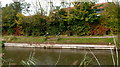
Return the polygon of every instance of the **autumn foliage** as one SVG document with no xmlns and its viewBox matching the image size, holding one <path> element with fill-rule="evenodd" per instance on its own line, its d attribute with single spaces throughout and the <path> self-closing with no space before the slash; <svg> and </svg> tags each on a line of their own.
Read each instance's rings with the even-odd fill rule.
<svg viewBox="0 0 120 67">
<path fill-rule="evenodd" d="M 7 6 L 2 8 L 2 19 L 3 25 L 2 34 L 5 35 L 12 35 L 21 36 L 19 35 L 28 36 L 38 36 L 55 35 L 77 35 L 81 36 L 92 35 L 107 35 L 112 33 L 110 32 L 114 32 L 114 34 L 116 34 L 118 29 L 117 28 L 117 24 L 119 23 L 118 19 L 119 15 L 117 11 L 120 10 L 120 6 L 119 6 L 116 4 L 112 3 L 108 3 L 104 6 L 105 5 L 101 5 L 95 6 L 95 3 L 89 2 L 76 2 L 72 5 L 74 5 L 74 7 L 64 8 L 56 8 L 50 11 L 50 13 L 48 16 L 41 13 L 45 13 L 44 11 L 40 13 L 41 12 L 39 12 L 34 15 L 29 16 L 25 16 L 21 13 L 22 9 L 21 10 L 21 6 L 19 3 L 18 5 L 20 9 L 19 9 L 16 7 L 12 7 L 11 5 L 7 5 Z M 103 6 L 102 10 L 98 10 L 101 9 L 101 6 Z M 99 11 L 101 11 L 101 13 L 96 13 Z M 11 4 L 14 5 L 15 3 Z"/>
</svg>

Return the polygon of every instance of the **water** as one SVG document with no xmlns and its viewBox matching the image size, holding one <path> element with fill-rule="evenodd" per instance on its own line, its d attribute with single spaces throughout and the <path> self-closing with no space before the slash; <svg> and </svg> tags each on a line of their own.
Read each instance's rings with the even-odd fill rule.
<svg viewBox="0 0 120 67">
<path fill-rule="evenodd" d="M 26 62 L 27 62 L 29 58 L 30 59 L 35 62 L 34 63 L 34 64 L 39 65 L 80 65 L 81 63 L 84 59 L 85 57 L 85 62 L 87 62 L 88 60 L 90 66 L 91 65 L 98 65 L 98 63 L 93 55 L 90 51 L 91 50 L 84 50 L 68 49 L 50 49 L 34 48 L 25 48 L 11 47 L 7 47 L 3 49 L 3 59 L 5 60 L 3 64 L 6 65 L 8 65 L 8 63 L 11 65 L 22 65 L 24 64 L 23 61 Z M 113 59 L 112 61 L 111 51 L 109 50 L 92 50 L 92 51 L 98 60 L 101 65 L 113 65 Z M 114 55 L 115 57 L 115 53 L 114 51 Z M 119 53 L 120 55 L 120 50 Z"/>
</svg>

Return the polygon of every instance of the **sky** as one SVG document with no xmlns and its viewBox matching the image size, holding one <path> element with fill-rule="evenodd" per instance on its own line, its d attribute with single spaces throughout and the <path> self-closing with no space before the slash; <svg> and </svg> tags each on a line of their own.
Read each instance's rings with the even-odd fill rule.
<svg viewBox="0 0 120 67">
<path fill-rule="evenodd" d="M 0 0 L 2 2 L 2 6 L 6 6 L 5 5 L 13 2 L 13 0 Z M 35 1 L 36 0 L 25 0 L 26 2 L 31 3 Z M 107 0 L 99 0 L 99 3 L 105 2 Z M 113 0 L 108 0 L 110 2 Z M 45 0 L 40 0 L 43 1 Z M 56 0 L 58 1 L 60 0 Z M 66 0 L 64 0 L 64 1 L 65 1 Z M 78 0 L 78 1 L 79 1 L 80 0 Z"/>
<path fill-rule="evenodd" d="M 40 0 L 42 7 L 47 7 L 45 10 L 50 10 L 50 8 L 47 7 L 49 5 L 46 3 L 46 1 L 50 1 L 50 0 Z M 2 7 L 4 7 L 7 4 L 13 3 L 13 0 L 0 0 L 2 4 Z M 25 2 L 31 3 L 30 4 L 35 4 L 36 1 L 38 0 L 25 0 Z M 59 1 L 60 2 L 60 0 L 52 0 L 54 5 L 55 4 L 55 5 L 60 5 Z M 37 7 L 31 6 L 31 8 L 30 8 L 32 11 L 35 11 L 35 9 L 32 8 L 37 8 Z M 106 0 L 99 0 L 99 2 L 98 3 L 103 3 L 103 2 L 106 2 Z M 72 1 L 72 0 L 63 0 L 63 1 Z M 35 12 L 31 12 L 31 14 L 34 14 Z M 112 0 L 108 0 L 110 3 Z M 85 1 L 85 0 L 82 0 L 82 1 Z M 25 15 L 28 15 L 28 14 L 25 14 Z M 80 0 L 77 0 L 80 1 Z M 21 1 L 21 0 L 20 0 Z M 87 0 L 86 0 L 87 1 Z M 114 0 L 115 1 L 115 0 Z M 120 0 L 119 1 L 120 1 Z"/>
</svg>

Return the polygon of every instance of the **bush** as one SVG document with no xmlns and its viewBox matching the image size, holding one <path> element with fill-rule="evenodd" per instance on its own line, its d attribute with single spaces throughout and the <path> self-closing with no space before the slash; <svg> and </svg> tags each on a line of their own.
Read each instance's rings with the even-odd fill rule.
<svg viewBox="0 0 120 67">
<path fill-rule="evenodd" d="M 103 35 L 108 34 L 106 35 L 110 34 L 110 29 L 104 26 L 98 25 L 100 26 L 98 26 L 90 32 L 90 35 Z"/>
</svg>

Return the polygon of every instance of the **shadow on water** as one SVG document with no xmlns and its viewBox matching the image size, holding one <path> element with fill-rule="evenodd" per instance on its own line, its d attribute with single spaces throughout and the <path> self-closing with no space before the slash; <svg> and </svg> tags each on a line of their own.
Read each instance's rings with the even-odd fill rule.
<svg viewBox="0 0 120 67">
<path fill-rule="evenodd" d="M 36 60 L 35 64 L 38 65 L 56 65 L 54 64 L 59 65 L 79 65 L 84 59 L 85 54 L 86 54 L 86 58 L 87 60 L 85 61 L 92 59 L 90 58 L 94 58 L 92 60 L 93 61 L 89 63 L 95 65 L 99 65 L 98 64 L 96 61 L 89 50 L 84 50 L 68 49 L 49 49 L 33 48 L 25 48 L 11 47 L 7 47 L 3 49 L 3 54 L 4 52 L 3 59 L 10 62 L 12 66 L 13 65 L 21 65 L 21 61 L 25 60 L 29 58 L 30 58 L 31 52 L 33 52 L 31 53 L 35 55 L 32 55 L 32 59 L 33 57 L 35 62 Z M 113 65 L 111 54 L 110 50 L 92 50 L 92 51 L 95 55 L 99 61 L 101 65 Z M 8 63 L 6 62 L 2 63 L 5 65 Z"/>
</svg>

